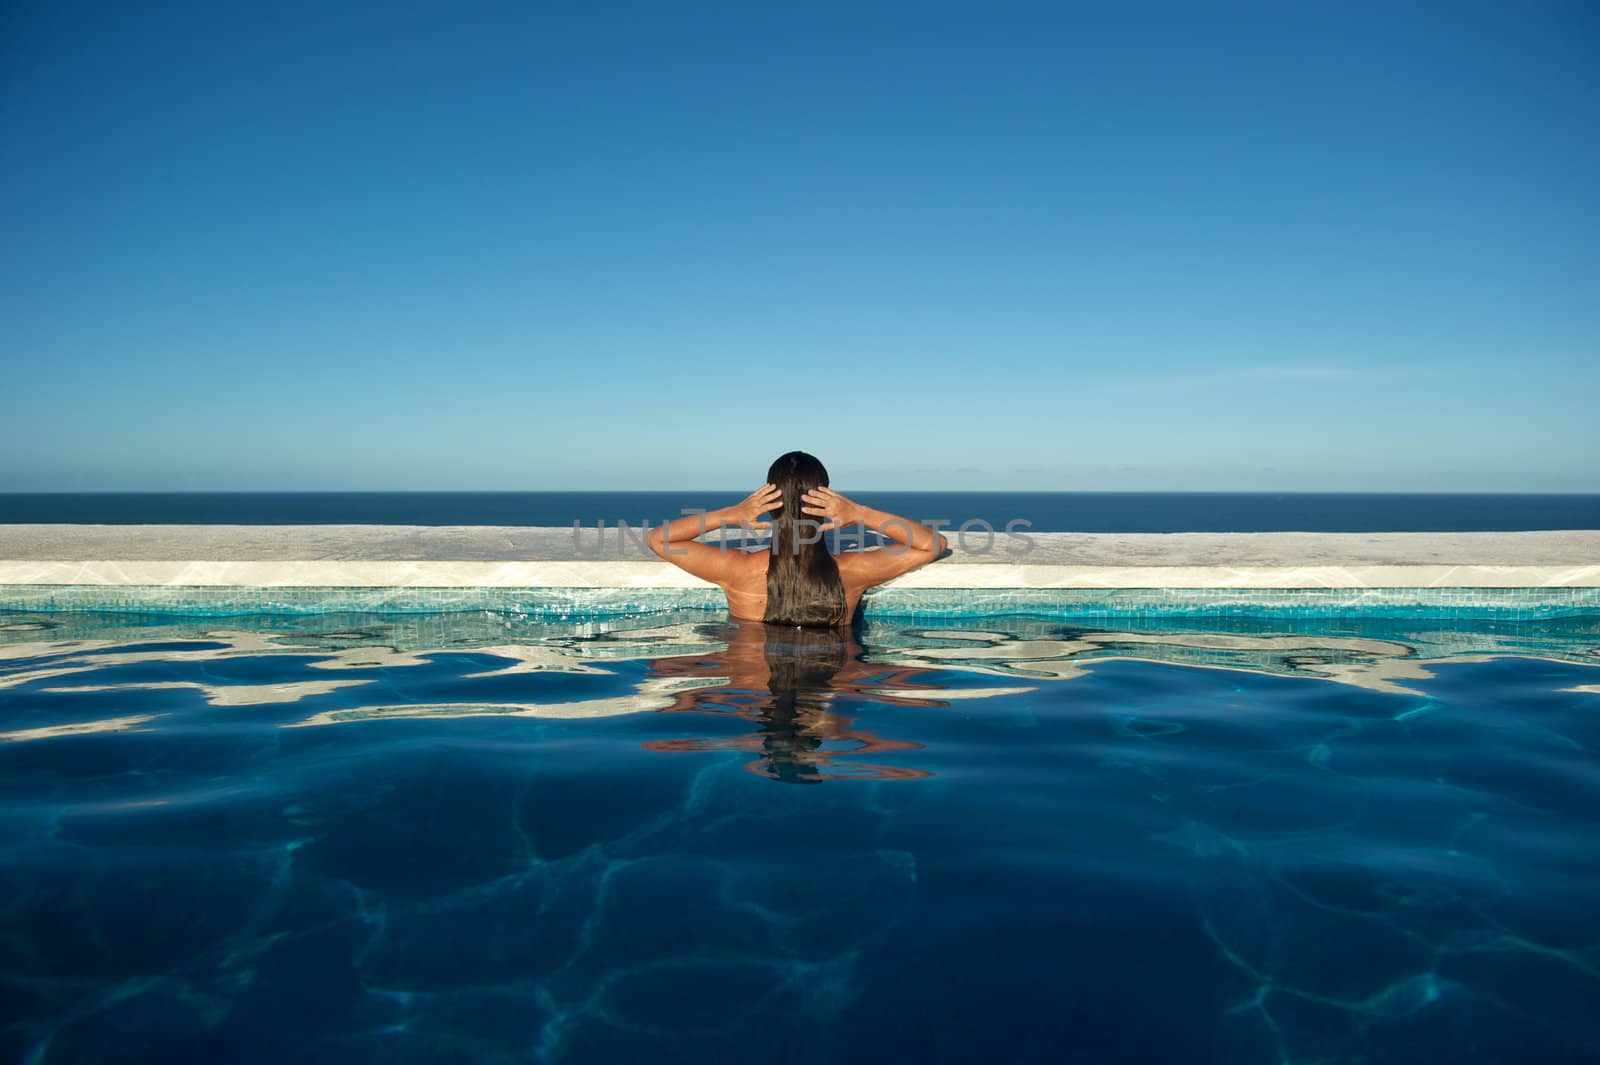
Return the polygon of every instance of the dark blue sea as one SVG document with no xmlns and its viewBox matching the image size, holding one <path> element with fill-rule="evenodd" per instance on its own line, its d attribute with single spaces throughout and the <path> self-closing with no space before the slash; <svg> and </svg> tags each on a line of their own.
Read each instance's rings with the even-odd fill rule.
<svg viewBox="0 0 1600 1065">
<path fill-rule="evenodd" d="M 856 498 L 875 507 L 920 520 L 983 521 L 998 531 L 1015 519 L 1032 523 L 1015 528 L 1044 532 L 1310 531 L 1331 532 L 1420 531 L 1491 531 L 1600 529 L 1600 495 L 1259 493 L 963 492 L 861 492 Z M 595 526 L 603 519 L 611 528 L 621 519 L 634 527 L 678 516 L 684 508 L 714 509 L 737 501 L 745 491 L 694 492 L 382 492 L 0 494 L 0 523 L 400 524 L 427 525 Z"/>
<path fill-rule="evenodd" d="M 1600 1054 L 1600 621 L 1249 620 L 1090 625 L 1012 618 L 866 623 L 847 636 L 774 631 L 696 612 L 575 625 L 480 614 L 193 619 L 0 613 L 0 1060 L 33 1063 L 615 1063 L 1328 1062 L 1585 1063 Z"/>
</svg>

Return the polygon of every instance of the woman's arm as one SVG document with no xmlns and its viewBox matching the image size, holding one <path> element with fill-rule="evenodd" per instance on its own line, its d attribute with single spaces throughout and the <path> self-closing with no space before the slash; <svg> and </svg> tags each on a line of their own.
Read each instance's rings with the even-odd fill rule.
<svg viewBox="0 0 1600 1065">
<path fill-rule="evenodd" d="M 942 555 L 947 547 L 945 538 L 927 526 L 903 517 L 863 506 L 828 488 L 819 488 L 803 495 L 803 512 L 824 518 L 823 531 L 856 524 L 864 525 L 898 546 L 841 553 L 836 557 L 842 577 L 859 592 L 894 578 L 930 562 Z"/>
<path fill-rule="evenodd" d="M 823 487 L 804 493 L 802 509 L 804 513 L 826 518 L 821 531 L 859 524 L 900 545 L 901 551 L 883 550 L 896 554 L 911 552 L 938 557 L 946 550 L 947 545 L 944 537 L 925 525 L 891 513 L 870 508 L 850 500 L 829 488 Z"/>
<path fill-rule="evenodd" d="M 687 514 L 651 529 L 647 539 L 651 550 L 660 557 L 703 579 L 721 584 L 732 575 L 743 556 L 741 552 L 694 542 L 696 537 L 712 530 L 734 525 L 751 529 L 765 529 L 769 523 L 758 520 L 760 514 L 773 511 L 781 506 L 781 492 L 769 483 L 737 504 L 700 514 Z"/>
</svg>

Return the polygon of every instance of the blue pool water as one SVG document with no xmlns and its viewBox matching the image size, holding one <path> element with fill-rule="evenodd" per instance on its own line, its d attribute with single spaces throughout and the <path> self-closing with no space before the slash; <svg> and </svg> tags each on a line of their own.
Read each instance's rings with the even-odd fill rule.
<svg viewBox="0 0 1600 1065">
<path fill-rule="evenodd" d="M 184 618 L 0 613 L 0 1059 L 11 1061 L 385 1062 L 1594 1061 L 1600 1050 L 1600 761 L 1600 621 L 1198 620 L 1093 625 L 1021 618 L 869 622 L 848 640 L 808 639 L 691 612 L 607 623 L 547 624 L 492 614 Z"/>
</svg>

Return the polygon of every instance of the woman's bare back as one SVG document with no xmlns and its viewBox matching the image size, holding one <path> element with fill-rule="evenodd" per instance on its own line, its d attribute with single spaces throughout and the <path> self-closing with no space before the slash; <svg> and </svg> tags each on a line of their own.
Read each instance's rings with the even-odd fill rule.
<svg viewBox="0 0 1600 1065">
<path fill-rule="evenodd" d="M 771 552 L 763 550 L 744 555 L 744 559 L 725 582 L 719 582 L 727 597 L 731 616 L 739 620 L 763 620 L 767 601 L 767 570 Z M 849 576 L 854 568 L 848 560 L 852 552 L 833 556 L 839 569 L 845 597 L 845 619 L 853 618 L 861 596 L 866 589 Z"/>
</svg>

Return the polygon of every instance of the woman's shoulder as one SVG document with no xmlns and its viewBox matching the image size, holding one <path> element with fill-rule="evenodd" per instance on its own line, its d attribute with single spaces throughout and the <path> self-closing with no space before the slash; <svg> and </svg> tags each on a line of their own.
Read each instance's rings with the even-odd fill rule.
<svg viewBox="0 0 1600 1065">
<path fill-rule="evenodd" d="M 832 554 L 842 580 L 848 588 L 863 589 L 893 578 L 925 562 L 910 552 L 893 551 L 880 548 L 866 551 L 855 550 L 838 552 Z M 747 579 L 760 578 L 763 582 L 768 571 L 771 555 L 770 550 L 756 550 L 744 553 L 740 566 L 741 576 Z"/>
</svg>

